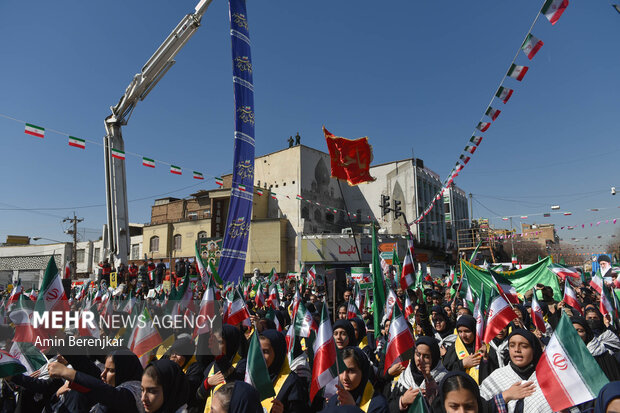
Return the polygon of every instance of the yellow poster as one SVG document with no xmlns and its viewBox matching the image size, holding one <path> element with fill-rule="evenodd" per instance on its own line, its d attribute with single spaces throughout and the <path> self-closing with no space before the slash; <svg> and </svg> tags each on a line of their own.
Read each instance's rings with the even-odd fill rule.
<svg viewBox="0 0 620 413">
<path fill-rule="evenodd" d="M 162 287 L 165 292 L 169 293 L 171 289 L 171 284 L 170 280 L 164 280 L 162 283 Z"/>
<path fill-rule="evenodd" d="M 115 272 L 111 272 L 110 275 L 110 287 L 115 288 L 117 287 L 117 273 Z"/>
</svg>

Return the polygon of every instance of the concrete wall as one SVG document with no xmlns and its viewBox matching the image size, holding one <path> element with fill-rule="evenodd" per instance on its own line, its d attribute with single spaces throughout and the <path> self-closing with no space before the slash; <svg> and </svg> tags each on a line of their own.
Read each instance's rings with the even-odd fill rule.
<svg viewBox="0 0 620 413">
<path fill-rule="evenodd" d="M 286 235 L 287 223 L 287 219 L 265 219 L 251 222 L 248 246 L 248 258 L 244 269 L 245 273 L 252 273 L 254 268 L 258 268 L 261 273 L 269 273 L 273 267 L 279 273 L 283 273 L 287 272 L 287 239 Z"/>
</svg>

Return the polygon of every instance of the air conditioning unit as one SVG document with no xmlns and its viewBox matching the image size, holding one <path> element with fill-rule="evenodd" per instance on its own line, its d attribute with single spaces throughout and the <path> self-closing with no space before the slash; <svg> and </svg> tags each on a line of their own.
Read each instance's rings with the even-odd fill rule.
<svg viewBox="0 0 620 413">
<path fill-rule="evenodd" d="M 349 235 L 353 234 L 353 232 L 352 228 L 348 227 L 349 228 L 344 228 L 341 230 L 341 234 L 349 234 Z"/>
</svg>

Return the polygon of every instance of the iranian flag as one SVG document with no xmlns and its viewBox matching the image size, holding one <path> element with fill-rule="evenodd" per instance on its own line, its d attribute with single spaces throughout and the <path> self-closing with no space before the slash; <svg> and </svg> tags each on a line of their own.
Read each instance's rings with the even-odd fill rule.
<svg viewBox="0 0 620 413">
<path fill-rule="evenodd" d="M 197 171 L 193 171 L 193 178 L 196 179 L 200 180 L 204 180 L 204 178 L 203 174 Z"/>
<path fill-rule="evenodd" d="M 575 292 L 567 280 L 565 284 L 564 296 L 563 301 L 577 311 L 583 316 L 583 310 L 582 306 L 577 297 Z"/>
<path fill-rule="evenodd" d="M 597 271 L 595 275 L 592 278 L 589 283 L 591 287 L 595 289 L 599 294 L 602 294 L 603 290 L 603 286 L 604 284 L 603 280 L 599 271 Z"/>
<path fill-rule="evenodd" d="M 490 343 L 504 327 L 505 327 L 513 320 L 518 317 L 508 302 L 500 295 L 493 298 L 489 306 L 486 322 L 486 327 L 483 339 L 483 342 Z"/>
<path fill-rule="evenodd" d="M 520 81 L 523 79 L 529 68 L 526 66 L 511 64 L 511 66 L 507 74 L 507 76 L 508 76 L 517 80 Z"/>
<path fill-rule="evenodd" d="M 136 324 L 130 337 L 128 346 L 131 351 L 139 357 L 141 357 L 155 348 L 162 344 L 162 339 L 157 329 L 153 324 L 153 322 L 147 308 L 145 307 L 139 316 L 139 320 L 145 325 L 141 328 L 137 327 L 141 324 Z"/>
<path fill-rule="evenodd" d="M 45 129 L 41 127 L 32 124 L 26 123 L 25 126 L 25 134 L 41 138 L 44 138 L 45 133 Z"/>
<path fill-rule="evenodd" d="M 459 156 L 461 157 L 459 158 L 461 162 L 465 165 L 469 162 L 470 158 L 469 156 L 463 154 Z"/>
<path fill-rule="evenodd" d="M 500 86 L 495 96 L 501 100 L 502 100 L 504 104 L 508 102 L 513 93 L 513 89 L 506 88 L 502 86 Z"/>
<path fill-rule="evenodd" d="M 276 396 L 273 384 L 270 378 L 268 370 L 258 338 L 258 334 L 252 334 L 249 345 L 247 356 L 247 360 L 244 381 L 254 387 L 259 392 L 261 401 Z"/>
<path fill-rule="evenodd" d="M 142 165 L 147 167 L 154 168 L 155 168 L 155 160 L 145 157 L 143 157 L 142 160 Z"/>
<path fill-rule="evenodd" d="M 240 185 L 242 184 L 238 185 L 238 189 L 241 191 L 245 192 L 247 189 L 248 188 L 244 185 Z"/>
<path fill-rule="evenodd" d="M 544 380 L 539 380 L 539 385 L 549 405 L 553 411 L 561 411 L 570 407 L 584 403 L 594 399 L 598 394 L 602 387 L 609 382 L 605 375 L 574 328 L 566 314 L 563 314 L 536 368 L 536 377 L 544 377 Z"/>
<path fill-rule="evenodd" d="M 527 36 L 521 48 L 528 58 L 531 60 L 544 44 L 541 40 L 537 38 L 530 33 Z"/>
<path fill-rule="evenodd" d="M 557 22 L 565 10 L 568 6 L 569 2 L 568 0 L 547 0 L 543 6 L 541 12 L 550 22 L 553 26 Z"/>
<path fill-rule="evenodd" d="M 275 283 L 270 285 L 269 290 L 269 295 L 266 301 L 267 301 L 267 305 L 276 310 L 278 309 L 279 305 L 279 301 L 278 297 L 279 297 L 276 286 L 276 284 Z"/>
<path fill-rule="evenodd" d="M 495 121 L 500 114 L 501 112 L 501 110 L 492 108 L 493 107 L 488 107 L 487 111 L 485 112 L 486 116 L 490 117 L 493 120 L 491 121 Z"/>
<path fill-rule="evenodd" d="M 271 192 L 270 191 L 270 195 L 272 199 L 277 200 L 277 197 L 275 193 Z"/>
<path fill-rule="evenodd" d="M 489 128 L 491 124 L 490 122 L 479 122 L 476 128 L 482 132 L 486 132 Z"/>
<path fill-rule="evenodd" d="M 303 200 L 304 198 L 300 195 L 296 195 L 296 199 L 299 200 Z"/>
<path fill-rule="evenodd" d="M 236 325 L 242 323 L 244 320 L 249 319 L 250 315 L 245 303 L 241 295 L 235 287 L 233 295 L 233 300 L 229 304 L 228 308 L 228 312 L 227 323 L 231 325 Z"/>
<path fill-rule="evenodd" d="M 256 193 L 258 196 L 262 196 L 264 193 L 264 191 L 262 189 L 258 188 L 256 189 Z"/>
<path fill-rule="evenodd" d="M 386 321 L 391 319 L 393 315 L 393 311 L 395 304 L 399 303 L 400 304 L 398 298 L 394 292 L 390 287 L 386 299 L 383 318 L 382 317 L 381 324 L 384 324 Z"/>
<path fill-rule="evenodd" d="M 69 146 L 76 147 L 76 148 L 85 149 L 85 145 L 86 141 L 84 139 L 76 138 L 78 137 L 69 136 L 69 138 L 68 142 Z"/>
<path fill-rule="evenodd" d="M 310 390 L 310 400 L 313 401 L 317 393 L 337 377 L 337 355 L 331 322 L 330 322 L 327 302 L 322 306 L 321 321 L 318 329 L 318 333 L 313 345 L 314 356 L 312 374 L 312 378 Z"/>
<path fill-rule="evenodd" d="M 493 280 L 499 292 L 505 299 L 511 303 L 515 304 L 519 304 L 519 299 L 518 294 L 515 288 L 506 281 L 502 279 L 500 283 L 496 277 L 498 275 L 491 270 L 489 270 L 491 274 Z"/>
<path fill-rule="evenodd" d="M 612 320 L 617 319 L 617 316 L 614 304 L 614 300 L 611 295 L 613 292 L 610 293 L 609 289 L 603 284 L 603 292 L 600 298 L 599 309 L 602 315 L 605 316 L 609 315 L 611 321 Z"/>
<path fill-rule="evenodd" d="M 295 334 L 298 336 L 307 338 L 310 337 L 311 330 L 317 332 L 319 328 L 311 313 L 307 309 L 301 300 L 298 305 L 294 316 Z"/>
<path fill-rule="evenodd" d="M 222 178 L 220 177 L 215 177 L 215 184 L 219 186 L 223 186 L 224 184 L 224 182 Z"/>
<path fill-rule="evenodd" d="M 9 355 L 19 361 L 26 369 L 26 374 L 31 374 L 40 369 L 48 363 L 47 359 L 39 349 L 30 343 L 19 343 L 14 341 L 9 351 Z"/>
<path fill-rule="evenodd" d="M 351 319 L 356 317 L 360 317 L 361 319 L 361 313 L 357 307 L 354 302 L 354 299 L 351 295 L 347 304 L 347 319 Z"/>
<path fill-rule="evenodd" d="M 171 165 L 170 168 L 170 172 L 173 174 L 178 175 L 182 175 L 182 168 L 179 167 L 174 165 Z"/>
<path fill-rule="evenodd" d="M 316 282 L 316 278 L 317 274 L 315 266 L 313 265 L 307 272 L 308 278 L 309 276 L 314 284 Z"/>
<path fill-rule="evenodd" d="M 536 297 L 536 291 L 537 290 L 533 289 L 532 301 L 531 310 L 531 316 L 534 327 L 542 333 L 546 333 L 546 328 L 543 316 L 543 312 L 541 307 Z"/>
<path fill-rule="evenodd" d="M 414 307 L 411 302 L 408 294 L 405 294 L 405 309 L 404 307 L 405 317 L 408 319 L 412 316 L 414 315 L 414 311 L 415 311 Z"/>
<path fill-rule="evenodd" d="M 111 149 L 111 153 L 112 157 L 120 160 L 124 160 L 126 159 L 125 152 L 121 150 L 115 149 Z"/>
<path fill-rule="evenodd" d="M 18 279 L 17 285 L 13 287 L 13 288 L 9 297 L 7 305 L 10 309 L 11 304 L 16 303 L 19 299 L 20 297 L 23 293 L 23 288 L 21 284 L 21 279 Z"/>
<path fill-rule="evenodd" d="M 69 311 L 69 307 L 60 276 L 60 274 L 53 258 L 54 257 L 50 257 L 43 279 L 37 301 L 35 305 L 35 310 L 40 313 L 44 311 Z"/>
<path fill-rule="evenodd" d="M 25 373 L 27 370 L 23 364 L 18 360 L 5 351 L 0 350 L 0 378 L 3 378 L 20 374 Z"/>
<path fill-rule="evenodd" d="M 393 364 L 399 363 L 406 367 L 413 354 L 413 350 L 415 342 L 408 323 L 402 314 L 398 306 L 394 306 L 392 318 L 390 325 L 385 356 L 384 375 Z"/>
<path fill-rule="evenodd" d="M 259 285 L 255 295 L 255 303 L 257 308 L 261 308 L 265 307 L 266 303 L 265 296 L 264 298 L 263 290 L 262 286 Z"/>
<path fill-rule="evenodd" d="M 31 300 L 25 298 L 22 294 L 17 304 L 9 314 L 9 318 L 13 323 L 15 327 L 15 334 L 13 338 L 13 342 L 25 342 L 29 343 L 34 342 L 38 335 L 32 324 L 33 310 Z"/>
<path fill-rule="evenodd" d="M 401 289 L 405 290 L 410 287 L 414 286 L 416 279 L 415 274 L 415 270 L 412 257 L 409 250 L 405 255 L 404 262 L 403 261 L 402 271 L 400 279 L 400 283 Z"/>
<path fill-rule="evenodd" d="M 476 151 L 477 147 L 478 146 L 473 146 L 469 145 L 467 146 L 466 146 L 464 150 L 469 153 L 472 154 Z"/>
<path fill-rule="evenodd" d="M 472 136 L 470 140 L 471 143 L 477 146 L 478 145 L 480 144 L 483 139 L 483 137 L 476 136 Z M 459 165 L 457 162 L 457 166 Z"/>
<path fill-rule="evenodd" d="M 568 277 L 571 277 L 576 279 L 580 279 L 580 273 L 575 270 L 559 264 L 549 264 L 548 269 L 555 273 L 560 279 L 565 280 L 567 276 Z"/>
</svg>

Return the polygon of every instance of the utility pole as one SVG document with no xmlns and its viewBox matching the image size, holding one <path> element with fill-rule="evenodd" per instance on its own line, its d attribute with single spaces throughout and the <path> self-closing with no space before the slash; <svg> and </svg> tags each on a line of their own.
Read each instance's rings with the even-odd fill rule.
<svg viewBox="0 0 620 413">
<path fill-rule="evenodd" d="M 66 232 L 73 235 L 72 255 L 71 268 L 71 277 L 76 279 L 77 273 L 77 223 L 83 221 L 83 218 L 77 218 L 74 211 L 73 218 L 68 217 L 62 220 L 65 222 L 71 222 L 73 225 L 73 229 Z"/>
<path fill-rule="evenodd" d="M 514 255 L 514 240 L 512 232 L 513 228 L 513 224 L 512 217 L 510 217 L 511 235 L 510 240 L 511 238 L 511 245 L 512 255 Z"/>
<path fill-rule="evenodd" d="M 470 209 L 469 207 L 470 213 L 470 222 L 473 222 L 473 205 L 472 201 L 473 197 L 472 193 L 469 193 Z"/>
</svg>

